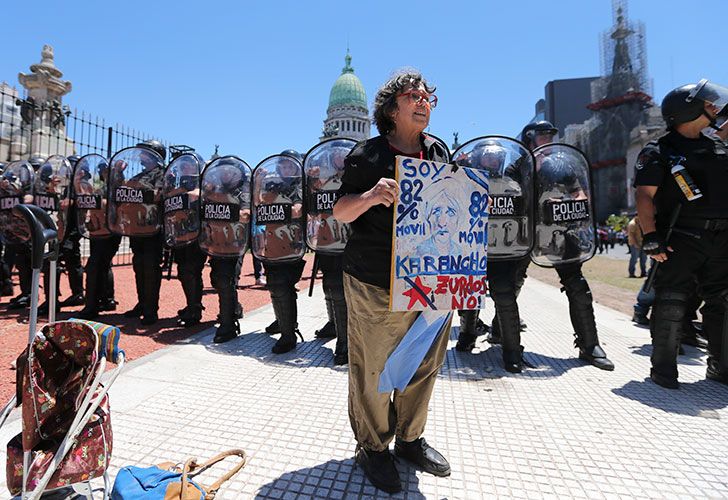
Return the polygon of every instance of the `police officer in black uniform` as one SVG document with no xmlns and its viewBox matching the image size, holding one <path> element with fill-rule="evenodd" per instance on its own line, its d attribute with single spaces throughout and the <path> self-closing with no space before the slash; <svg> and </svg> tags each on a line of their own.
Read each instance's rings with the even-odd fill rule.
<svg viewBox="0 0 728 500">
<path fill-rule="evenodd" d="M 279 354 L 288 352 L 294 349 L 297 343 L 297 335 L 303 339 L 298 329 L 297 316 L 297 292 L 296 285 L 301 278 L 305 265 L 305 261 L 301 259 L 294 262 L 279 262 L 273 263 L 263 262 L 269 291 L 276 320 L 265 329 L 266 333 L 271 334 L 281 333 L 281 336 L 272 348 L 272 353 Z M 294 201 L 302 205 L 302 199 L 296 194 L 297 186 L 289 181 L 289 176 L 282 176 L 282 182 L 274 189 Z M 303 163 L 303 156 L 295 150 L 288 149 L 281 152 Z"/>
<path fill-rule="evenodd" d="M 11 263 L 9 257 L 11 256 L 8 252 L 7 247 L 0 242 L 0 296 L 12 296 L 14 292 L 11 277 Z M 4 163 L 0 162 L 0 176 L 5 166 Z"/>
<path fill-rule="evenodd" d="M 24 309 L 30 306 L 30 298 L 32 282 L 32 269 L 30 248 L 28 244 L 9 245 L 9 253 L 11 253 L 15 267 L 18 273 L 21 293 L 9 301 L 7 309 L 12 310 Z M 27 160 L 32 166 L 35 173 L 46 162 L 46 157 L 36 155 Z"/>
<path fill-rule="evenodd" d="M 554 267 L 560 279 L 562 290 L 566 292 L 569 304 L 570 319 L 575 332 L 575 345 L 579 350 L 579 358 L 588 362 L 598 368 L 610 371 L 614 369 L 614 365 L 607 357 L 599 342 L 593 308 L 593 303 L 591 291 L 582 271 L 582 262 L 555 265 Z M 553 142 L 553 137 L 559 132 L 549 121 L 540 121 L 525 126 L 521 134 L 521 138 L 525 145 L 532 150 L 539 146 Z M 516 275 L 517 280 L 523 279 L 520 275 Z M 573 176 L 573 172 L 564 175 Z M 574 178 L 574 185 L 579 181 Z M 569 243 L 567 238 L 567 249 Z"/>
<path fill-rule="evenodd" d="M 651 378 L 657 384 L 670 389 L 678 388 L 677 357 L 687 304 L 694 290 L 694 281 L 697 277 L 699 294 L 705 302 L 703 309 L 703 330 L 708 339 L 708 359 L 707 378 L 728 384 L 728 372 L 721 351 L 725 337 L 725 316 L 728 303 L 728 197 L 725 190 L 728 185 L 728 149 L 721 139 L 704 135 L 701 131 L 709 126 L 718 129 L 716 119 L 728 109 L 728 89 L 702 79 L 698 84 L 683 85 L 668 93 L 661 104 L 662 114 L 668 128 L 667 133 L 642 149 L 635 167 L 636 205 L 644 233 L 643 248 L 659 265 L 655 271 L 655 298 L 650 325 L 653 344 Z M 668 242 L 667 235 L 672 218 L 676 217 Z"/>
<path fill-rule="evenodd" d="M 138 301 L 134 308 L 124 313 L 125 318 L 141 317 L 141 325 L 152 325 L 158 321 L 159 296 L 162 273 L 161 267 L 163 250 L 163 233 L 160 231 L 153 236 L 137 237 L 129 237 L 129 241 L 132 252 L 132 264 L 135 276 Z M 146 148 L 159 154 L 166 161 L 166 148 L 160 141 L 150 140 L 137 144 L 137 147 Z M 160 167 L 145 174 L 148 183 L 156 186 L 160 191 L 164 169 Z"/>
<path fill-rule="evenodd" d="M 58 263 L 67 274 L 71 295 L 56 306 L 59 312 L 62 307 L 74 307 L 84 304 L 83 271 L 81 260 L 80 241 L 81 235 L 78 231 L 76 209 L 72 198 L 72 187 L 68 186 L 71 193 L 70 204 L 68 210 L 64 237 L 59 247 Z M 49 291 L 49 268 L 44 271 L 44 288 Z M 39 314 L 45 314 L 49 311 L 47 299 L 38 309 Z M 76 155 L 66 157 L 73 169 L 80 157 Z M 57 273 L 57 294 L 60 290 L 60 267 Z"/>
</svg>

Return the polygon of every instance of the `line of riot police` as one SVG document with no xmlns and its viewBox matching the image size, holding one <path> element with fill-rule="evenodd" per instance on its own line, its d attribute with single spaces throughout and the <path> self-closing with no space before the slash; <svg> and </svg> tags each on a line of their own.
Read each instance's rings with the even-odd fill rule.
<svg viewBox="0 0 728 500">
<path fill-rule="evenodd" d="M 0 239 L 9 249 L 28 245 L 28 230 L 23 221 L 13 216 L 12 207 L 19 203 L 34 203 L 51 212 L 65 246 L 74 247 L 73 265 L 80 271 L 80 235 L 92 241 L 87 263 L 85 307 L 75 316 L 93 320 L 104 310 L 115 308 L 111 263 L 123 236 L 129 237 L 138 303 L 124 317 L 141 317 L 142 324 L 151 325 L 157 322 L 163 249 L 172 249 L 187 305 L 177 313 L 179 326 L 192 326 L 202 319 L 202 269 L 210 258 L 211 280 L 219 299 L 218 326 L 214 342 L 224 342 L 237 337 L 243 312 L 236 293 L 243 256 L 247 249 L 264 264 L 276 319 L 265 331 L 282 334 L 272 351 L 279 354 L 295 348 L 297 328 L 296 284 L 302 276 L 306 246 L 316 253 L 317 267 L 322 271 L 329 323 L 316 333 L 319 338 L 337 337 L 335 360 L 338 365 L 347 363 L 346 332 L 346 305 L 343 293 L 341 257 L 348 234 L 348 226 L 333 219 L 332 212 L 343 169 L 343 160 L 356 143 L 348 139 L 331 139 L 315 146 L 304 157 L 290 149 L 262 160 L 255 169 L 236 156 L 221 156 L 207 163 L 190 148 L 175 150 L 169 164 L 165 166 L 166 147 L 153 140 L 119 151 L 109 160 L 95 153 L 78 158 L 50 157 L 37 170 L 27 160 L 8 164 L 0 177 Z M 69 306 L 83 304 L 82 282 L 74 270 L 71 299 L 61 303 Z M 28 267 L 22 260 L 15 262 L 20 271 L 22 295 L 11 306 L 25 307 L 29 288 L 23 271 Z"/>
</svg>

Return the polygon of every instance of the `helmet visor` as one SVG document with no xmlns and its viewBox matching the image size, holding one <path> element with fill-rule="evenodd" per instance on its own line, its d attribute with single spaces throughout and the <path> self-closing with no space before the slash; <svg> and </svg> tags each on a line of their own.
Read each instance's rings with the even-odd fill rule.
<svg viewBox="0 0 728 500">
<path fill-rule="evenodd" d="M 686 100 L 690 102 L 696 99 L 710 103 L 717 108 L 716 114 L 722 114 L 726 113 L 728 102 L 728 88 L 710 82 L 706 79 L 702 79 L 690 93 Z"/>
</svg>

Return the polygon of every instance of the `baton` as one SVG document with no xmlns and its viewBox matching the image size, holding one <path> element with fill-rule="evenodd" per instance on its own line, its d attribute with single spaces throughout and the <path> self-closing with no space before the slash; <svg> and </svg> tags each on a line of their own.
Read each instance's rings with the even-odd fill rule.
<svg viewBox="0 0 728 500">
<path fill-rule="evenodd" d="M 171 280 L 171 275 L 173 263 L 174 253 L 174 249 L 164 249 L 162 269 L 167 271 L 166 278 L 168 281 Z"/>
<path fill-rule="evenodd" d="M 315 254 L 312 271 L 311 279 L 308 296 L 312 297 L 314 286 L 315 279 L 317 274 L 319 261 L 319 258 L 317 253 L 315 253 Z"/>
<path fill-rule="evenodd" d="M 673 211 L 671 215 L 669 226 L 667 231 L 665 239 L 665 244 L 667 248 L 670 238 L 673 231 L 673 228 L 679 216 L 681 210 L 682 204 L 678 204 Z M 653 259 L 653 262 L 651 267 L 649 273 L 647 280 L 644 286 L 644 292 L 649 293 L 653 285 L 656 274 L 657 269 L 660 263 L 660 262 Z"/>
</svg>

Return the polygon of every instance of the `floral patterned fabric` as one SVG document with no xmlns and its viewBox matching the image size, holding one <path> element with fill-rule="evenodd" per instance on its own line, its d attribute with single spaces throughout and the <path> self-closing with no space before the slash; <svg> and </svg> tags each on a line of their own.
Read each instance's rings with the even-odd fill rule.
<svg viewBox="0 0 728 500">
<path fill-rule="evenodd" d="M 100 406 L 79 435 L 74 445 L 56 470 L 46 488 L 51 489 L 89 480 L 103 475 L 111 460 L 113 438 L 109 408 L 108 397 L 105 396 Z M 50 465 L 72 419 L 72 414 L 70 419 L 63 423 L 64 432 L 55 432 L 53 437 L 42 441 L 31 451 L 31 464 L 28 476 L 28 490 L 32 491 Z M 19 494 L 22 489 L 23 465 L 23 449 L 20 433 L 8 443 L 7 454 L 6 474 L 8 489 L 13 496 Z"/>
<path fill-rule="evenodd" d="M 32 456 L 29 477 L 29 490 L 33 488 L 50 464 L 57 449 L 67 432 L 84 399 L 98 367 L 97 340 L 95 331 L 88 325 L 77 322 L 65 321 L 46 325 L 35 338 L 31 347 L 32 357 L 27 348 L 17 360 L 17 383 L 18 401 L 22 403 L 23 432 L 8 443 L 7 468 L 7 484 L 12 494 L 18 493 L 22 486 L 22 462 L 23 450 L 31 450 Z M 61 463 L 47 488 L 54 488 L 100 476 L 106 469 L 111 455 L 112 439 L 107 396 L 79 435 L 73 448 Z"/>
</svg>

